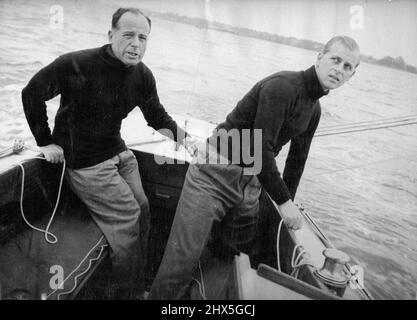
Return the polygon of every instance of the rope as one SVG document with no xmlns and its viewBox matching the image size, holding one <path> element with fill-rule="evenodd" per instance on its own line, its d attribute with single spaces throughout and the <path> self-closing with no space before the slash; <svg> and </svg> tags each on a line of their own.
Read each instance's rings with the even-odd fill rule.
<svg viewBox="0 0 417 320">
<path fill-rule="evenodd" d="M 277 254 L 277 266 L 279 271 L 281 272 L 280 259 L 279 245 L 280 235 L 281 230 L 283 222 L 283 221 L 282 217 L 278 227 L 277 236 L 277 242 L 276 246 Z"/>
<path fill-rule="evenodd" d="M 65 171 L 66 163 L 64 159 L 61 176 L 60 180 L 58 193 L 54 209 L 48 222 L 46 229 L 37 228 L 30 223 L 26 218 L 24 213 L 23 204 L 24 193 L 25 175 L 25 170 L 22 164 L 18 164 L 22 171 L 22 175 L 20 203 L 20 209 L 22 217 L 25 222 L 28 226 L 34 230 L 39 232 L 44 233 L 46 241 L 51 244 L 55 244 L 58 240 L 56 236 L 52 233 L 49 230 L 52 223 L 58 207 L 61 194 L 62 187 Z M 46 160 L 45 158 L 41 157 L 33 157 L 36 159 Z M 47 237 L 51 236 L 52 240 Z"/>
<path fill-rule="evenodd" d="M 62 169 L 56 203 L 47 225 L 45 229 L 38 228 L 31 224 L 26 218 L 23 207 L 24 194 L 25 178 L 25 170 L 23 164 L 19 163 L 18 165 L 22 171 L 21 193 L 20 198 L 20 210 L 23 219 L 28 226 L 34 230 L 44 233 L 45 239 L 48 243 L 53 244 L 58 243 L 58 238 L 53 233 L 49 231 L 58 207 L 61 194 L 66 165 L 66 162 L 64 158 Z M 77 267 L 57 286 L 59 287 L 47 295 L 42 294 L 42 299 L 45 300 L 49 298 L 53 294 L 71 277 L 73 273 L 77 271 L 95 248 L 100 244 L 104 237 L 103 235 L 99 240 L 81 261 Z M 107 244 L 102 245 L 99 253 L 97 257 L 89 260 L 89 264 L 88 267 L 74 278 L 74 286 L 69 290 L 61 293 L 57 295 L 57 299 L 60 300 L 61 295 L 68 294 L 74 291 L 77 286 L 77 282 L 78 278 L 87 272 L 91 268 L 92 262 L 98 260 L 101 256 L 103 251 Z M 24 142 L 20 140 L 15 140 L 13 147 L 8 148 L 5 150 L 0 152 L 0 158 L 13 153 L 18 153 L 24 149 L 24 148 L 31 149 L 30 147 L 24 146 Z M 44 157 L 36 156 L 31 159 L 47 160 Z"/>
<path fill-rule="evenodd" d="M 291 261 L 291 266 L 293 269 L 291 275 L 297 278 L 298 274 L 298 268 L 304 265 L 309 265 L 313 267 L 317 267 L 311 263 L 311 259 L 308 258 L 308 254 L 306 250 L 304 250 L 301 244 L 296 244 L 296 245 L 293 250 Z M 280 242 L 280 233 L 282 228 L 283 220 L 282 218 L 278 226 L 277 237 L 277 243 L 276 247 L 277 253 L 277 261 L 278 271 L 280 271 L 281 273 L 280 258 L 279 250 Z M 298 254 L 295 258 L 295 254 L 298 248 L 302 248 L 300 252 Z"/>
<path fill-rule="evenodd" d="M 199 269 L 201 278 L 202 290 L 203 295 L 203 299 L 206 300 L 206 294 L 204 281 L 203 274 L 201 266 L 200 259 L 198 263 L 199 265 Z"/>
<path fill-rule="evenodd" d="M 0 152 L 0 158 L 3 158 L 12 154 L 16 153 L 16 154 L 20 152 L 25 148 L 24 141 L 20 139 L 16 139 L 11 147 L 9 147 L 1 151 Z"/>
<path fill-rule="evenodd" d="M 102 236 L 98 241 L 89 251 L 74 270 L 63 280 L 61 281 L 55 290 L 50 293 L 46 296 L 45 295 L 45 300 L 47 299 L 56 292 L 57 292 L 62 285 L 80 268 L 84 262 L 100 243 L 103 240 L 104 236 Z M 82 275 L 89 270 L 91 266 L 91 262 L 99 259 L 104 249 L 107 245 L 108 244 L 105 244 L 101 246 L 101 250 L 96 258 L 90 259 L 88 268 L 74 278 L 74 285 L 72 289 L 71 290 L 60 293 L 57 297 L 58 301 L 60 299 L 60 295 L 71 293 L 76 287 L 77 282 L 77 278 Z"/>
<path fill-rule="evenodd" d="M 200 274 L 201 282 L 201 283 L 195 278 L 192 279 L 195 281 L 196 281 L 199 287 L 199 292 L 203 300 L 207 300 L 206 295 L 205 287 L 204 282 L 203 274 L 200 261 L 199 259 L 198 264 Z"/>
<path fill-rule="evenodd" d="M 304 210 L 300 210 L 301 213 L 304 217 L 310 224 L 313 228 L 312 229 L 315 234 L 319 237 L 326 246 L 331 248 L 335 248 L 335 247 L 325 234 L 322 232 L 318 226 L 307 212 L 303 209 Z M 347 262 L 344 266 L 348 271 L 351 277 L 349 281 L 354 280 L 356 284 L 362 293 L 366 295 L 369 300 L 373 300 L 372 296 L 369 293 L 366 288 L 365 288 L 361 285 L 356 277 L 356 273 L 353 273 L 351 268 L 349 264 Z"/>
<path fill-rule="evenodd" d="M 315 265 L 311 263 L 311 260 L 307 251 L 303 248 L 301 244 L 298 244 L 294 247 L 291 262 L 291 266 L 293 269 L 291 275 L 295 277 L 296 278 L 298 278 L 298 274 L 300 266 L 309 265 L 315 268 L 317 267 Z M 298 254 L 295 259 L 295 254 L 298 248 L 300 248 L 300 252 Z"/>
<path fill-rule="evenodd" d="M 21 215 L 25 223 L 31 228 L 36 231 L 44 233 L 45 239 L 48 243 L 53 244 L 57 243 L 58 239 L 54 234 L 49 231 L 58 207 L 61 194 L 62 187 L 65 171 L 66 163 L 64 158 L 63 164 L 58 193 L 54 209 L 48 222 L 46 229 L 37 228 L 28 221 L 25 215 L 23 207 L 24 192 L 25 180 L 25 170 L 23 164 L 19 163 L 18 165 L 22 171 L 21 189 L 20 202 L 20 207 Z M 26 148 L 26 149 L 33 150 L 33 148 L 26 146 L 24 141 L 20 139 L 15 139 L 13 145 L 13 146 L 6 149 L 0 152 L 0 158 L 8 156 L 11 154 L 15 154 L 19 153 Z M 37 159 L 46 160 L 44 157 L 36 156 L 31 159 Z M 49 239 L 51 236 L 52 240 Z"/>
</svg>

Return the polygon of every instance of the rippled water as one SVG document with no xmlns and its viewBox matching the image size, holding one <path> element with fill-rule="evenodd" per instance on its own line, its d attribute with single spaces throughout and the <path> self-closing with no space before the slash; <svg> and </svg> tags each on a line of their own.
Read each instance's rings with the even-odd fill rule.
<svg viewBox="0 0 417 320">
<path fill-rule="evenodd" d="M 377 299 L 415 299 L 417 290 L 417 147 L 416 141 L 417 129 L 415 125 L 327 137 L 318 137 L 314 140 L 296 200 L 304 205 L 336 246 L 345 251 L 365 268 L 365 284 Z M 144 62 L 151 68 L 156 78 L 161 100 L 169 112 L 189 115 L 213 122 L 221 122 L 244 94 L 260 79 L 279 70 L 302 70 L 313 64 L 316 56 L 314 52 L 216 31 L 199 29 L 181 24 L 153 18 L 153 27 Z M 0 1 L 0 42 L 2 49 L 0 60 L 0 149 L 10 146 L 14 138 L 19 137 L 33 143 L 21 106 L 20 92 L 34 73 L 64 52 L 100 46 L 108 41 L 106 36 L 111 15 L 118 6 L 97 1 L 87 2 L 63 2 L 65 22 L 63 29 L 51 29 L 49 9 L 56 1 L 36 1 Z M 323 115 L 320 126 L 417 114 L 417 75 L 362 63 L 353 79 L 343 87 L 322 98 Z M 48 115 L 52 120 L 60 100 L 54 99 L 48 105 Z M 279 167 L 283 170 L 285 150 L 278 158 Z"/>
</svg>

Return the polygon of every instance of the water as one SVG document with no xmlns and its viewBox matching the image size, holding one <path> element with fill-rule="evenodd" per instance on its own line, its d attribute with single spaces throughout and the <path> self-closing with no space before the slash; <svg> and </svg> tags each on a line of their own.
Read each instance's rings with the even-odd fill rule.
<svg viewBox="0 0 417 320">
<path fill-rule="evenodd" d="M 416 142 L 417 125 L 408 126 L 328 137 L 318 137 L 314 140 L 296 200 L 304 205 L 336 246 L 345 251 L 365 268 L 365 283 L 375 297 L 381 299 L 415 299 L 417 290 L 417 148 Z M 198 29 L 188 25 L 153 19 L 152 33 L 144 61 L 155 75 L 161 101 L 169 112 L 197 117 L 216 123 L 223 120 L 243 95 L 260 79 L 279 70 L 302 70 L 313 64 L 316 56 L 314 52 L 216 31 Z M 33 144 L 33 139 L 26 123 L 20 100 L 20 91 L 36 72 L 59 55 L 69 51 L 100 46 L 106 42 L 111 15 L 118 6 L 99 2 L 63 1 L 65 22 L 63 30 L 50 28 L 50 10 L 55 1 L 0 1 L 0 42 L 2 49 L 0 60 L 0 149 L 10 146 L 14 138 L 20 137 Z M 362 63 L 354 78 L 343 87 L 322 98 L 323 115 L 320 126 L 416 114 L 417 88 L 417 75 Z M 48 117 L 52 120 L 59 102 L 57 98 L 48 103 Z M 279 169 L 283 170 L 286 149 L 278 158 Z"/>
</svg>

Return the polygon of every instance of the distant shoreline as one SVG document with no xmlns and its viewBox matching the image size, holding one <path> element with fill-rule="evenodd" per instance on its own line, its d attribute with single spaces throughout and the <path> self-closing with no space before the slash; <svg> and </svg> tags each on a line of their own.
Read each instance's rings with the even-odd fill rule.
<svg viewBox="0 0 417 320">
<path fill-rule="evenodd" d="M 192 17 L 183 16 L 173 13 L 163 13 L 147 10 L 147 14 L 152 17 L 159 18 L 165 20 L 191 25 L 201 29 L 211 29 L 243 36 L 255 38 L 277 43 L 305 49 L 315 51 L 320 51 L 324 44 L 315 41 L 303 39 L 299 39 L 292 37 L 287 37 L 267 32 L 262 32 L 245 28 L 231 26 L 231 25 L 215 22 L 210 22 L 205 19 Z M 417 74 L 417 67 L 407 64 L 402 57 L 398 57 L 394 58 L 390 56 L 386 56 L 380 59 L 377 59 L 372 56 L 366 55 L 361 55 L 361 61 L 407 72 Z"/>
</svg>

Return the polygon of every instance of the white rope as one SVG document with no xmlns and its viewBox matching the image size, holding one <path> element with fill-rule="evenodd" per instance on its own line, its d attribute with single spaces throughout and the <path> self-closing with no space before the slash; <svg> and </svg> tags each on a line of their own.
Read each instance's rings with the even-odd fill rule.
<svg viewBox="0 0 417 320">
<path fill-rule="evenodd" d="M 45 299 L 47 299 L 53 294 L 57 291 L 60 290 L 60 287 L 65 284 L 66 281 L 80 268 L 84 262 L 100 243 L 103 240 L 104 236 L 102 236 L 99 240 L 90 250 L 81 261 L 78 265 L 65 279 L 60 282 L 56 289 L 46 296 Z M 74 287 L 68 292 L 69 291 L 63 292 L 57 295 L 58 301 L 61 294 L 66 294 L 71 292 L 75 289 L 77 282 L 77 277 L 83 274 L 87 271 L 88 271 L 91 265 L 91 260 L 95 260 L 99 259 L 104 248 L 108 244 L 105 244 L 101 246 L 100 254 L 95 258 L 90 260 L 89 266 L 85 271 L 78 275 L 74 278 Z"/>
<path fill-rule="evenodd" d="M 277 254 L 277 263 L 278 269 L 281 273 L 280 258 L 280 254 L 279 250 L 280 242 L 280 234 L 283 222 L 283 219 L 281 219 L 281 220 L 278 227 L 277 236 L 277 242 L 276 246 Z"/>
<path fill-rule="evenodd" d="M 77 285 L 77 278 L 83 275 L 90 270 L 91 266 L 92 266 L 92 262 L 97 260 L 100 259 L 105 247 L 107 247 L 107 244 L 103 244 L 105 245 L 101 245 L 100 251 L 97 257 L 89 260 L 89 264 L 87 268 L 81 273 L 74 277 L 74 284 L 72 289 L 68 291 L 60 293 L 57 296 L 57 300 L 60 300 L 61 295 L 68 294 L 72 292 L 76 289 Z M 100 240 L 100 242 L 103 238 L 103 237 Z"/>
<path fill-rule="evenodd" d="M 303 210 L 300 210 L 302 214 L 312 227 L 313 232 L 319 237 L 326 246 L 332 248 L 336 248 L 332 243 L 328 237 L 324 234 L 307 211 Z M 361 292 L 370 300 L 373 300 L 373 298 L 365 287 L 361 285 L 357 279 L 356 278 L 356 283 Z M 348 271 L 351 275 L 353 278 L 356 274 L 357 273 L 354 274 L 351 270 L 349 263 L 346 263 L 344 266 Z"/>
<path fill-rule="evenodd" d="M 65 171 L 66 163 L 64 159 L 58 193 L 54 209 L 49 220 L 46 228 L 44 229 L 38 228 L 32 225 L 26 218 L 24 213 L 23 204 L 24 193 L 25 175 L 25 170 L 22 164 L 18 164 L 22 171 L 21 193 L 20 200 L 20 209 L 22 217 L 25 222 L 28 226 L 34 230 L 39 232 L 44 233 L 45 239 L 48 243 L 53 244 L 57 243 L 58 239 L 54 234 L 49 231 L 58 207 L 61 194 L 62 187 Z M 46 161 L 46 159 L 42 157 L 36 157 L 36 159 L 41 159 Z M 49 239 L 50 236 L 52 240 Z"/>
<path fill-rule="evenodd" d="M 19 153 L 20 152 L 25 148 L 25 144 L 23 140 L 19 139 L 15 139 L 13 145 L 3 150 L 0 150 L 0 158 L 2 158 L 10 155 Z"/>
<path fill-rule="evenodd" d="M 203 274 L 201 266 L 200 259 L 198 263 L 199 264 L 199 268 L 201 279 L 203 294 L 203 299 L 206 300 L 206 294 L 204 281 Z"/>
<path fill-rule="evenodd" d="M 207 300 L 206 295 L 205 287 L 204 282 L 203 274 L 200 261 L 199 259 L 198 264 L 201 279 L 201 283 L 195 278 L 192 279 L 195 281 L 196 281 L 199 287 L 199 292 L 203 300 Z"/>
<path fill-rule="evenodd" d="M 297 278 L 298 276 L 299 269 L 301 266 L 308 265 L 315 267 L 315 265 L 311 263 L 311 260 L 307 251 L 303 248 L 301 244 L 297 244 L 294 248 L 293 250 L 291 262 L 291 266 L 293 269 L 291 273 L 291 275 Z M 296 252 L 299 247 L 300 251 L 296 257 L 295 256 Z"/>
<path fill-rule="evenodd" d="M 18 164 L 22 171 L 22 180 L 21 187 L 20 206 L 21 214 L 23 219 L 28 226 L 34 230 L 44 233 L 46 241 L 51 244 L 54 244 L 58 242 L 57 238 L 53 233 L 49 231 L 50 228 L 56 213 L 61 195 L 62 188 L 66 165 L 65 159 L 64 159 L 56 202 L 52 213 L 47 225 L 45 229 L 38 228 L 32 225 L 27 219 L 24 213 L 23 204 L 24 195 L 25 175 L 25 170 L 23 164 Z M 91 253 L 100 243 L 104 237 L 103 235 L 99 240 L 81 261 L 79 265 L 59 284 L 57 289 L 45 296 L 43 294 L 42 298 L 46 300 L 60 288 L 72 275 L 72 274 L 78 270 Z M 77 275 L 74 279 L 74 286 L 69 291 L 62 292 L 57 295 L 57 299 L 59 300 L 61 295 L 68 294 L 74 291 L 77 285 L 77 279 L 84 274 L 91 268 L 92 262 L 98 260 L 101 256 L 103 251 L 107 244 L 102 245 L 99 253 L 96 258 L 90 259 L 88 267 L 81 273 Z M 34 159 L 47 160 L 43 157 L 35 156 Z M 51 236 L 52 240 L 48 238 Z"/>
<path fill-rule="evenodd" d="M 297 279 L 299 268 L 304 265 L 309 265 L 313 267 L 316 267 L 310 261 L 309 257 L 308 256 L 308 252 L 304 249 L 303 248 L 301 244 L 296 244 L 293 250 L 291 261 L 291 266 L 293 269 L 291 273 L 291 275 L 296 277 Z M 280 259 L 279 247 L 280 245 L 280 233 L 282 228 L 283 220 L 282 218 L 281 220 L 278 227 L 277 236 L 277 243 L 276 247 L 277 253 L 277 266 L 279 271 L 281 272 Z M 296 252 L 299 247 L 301 249 L 297 256 L 295 257 Z"/>
</svg>

